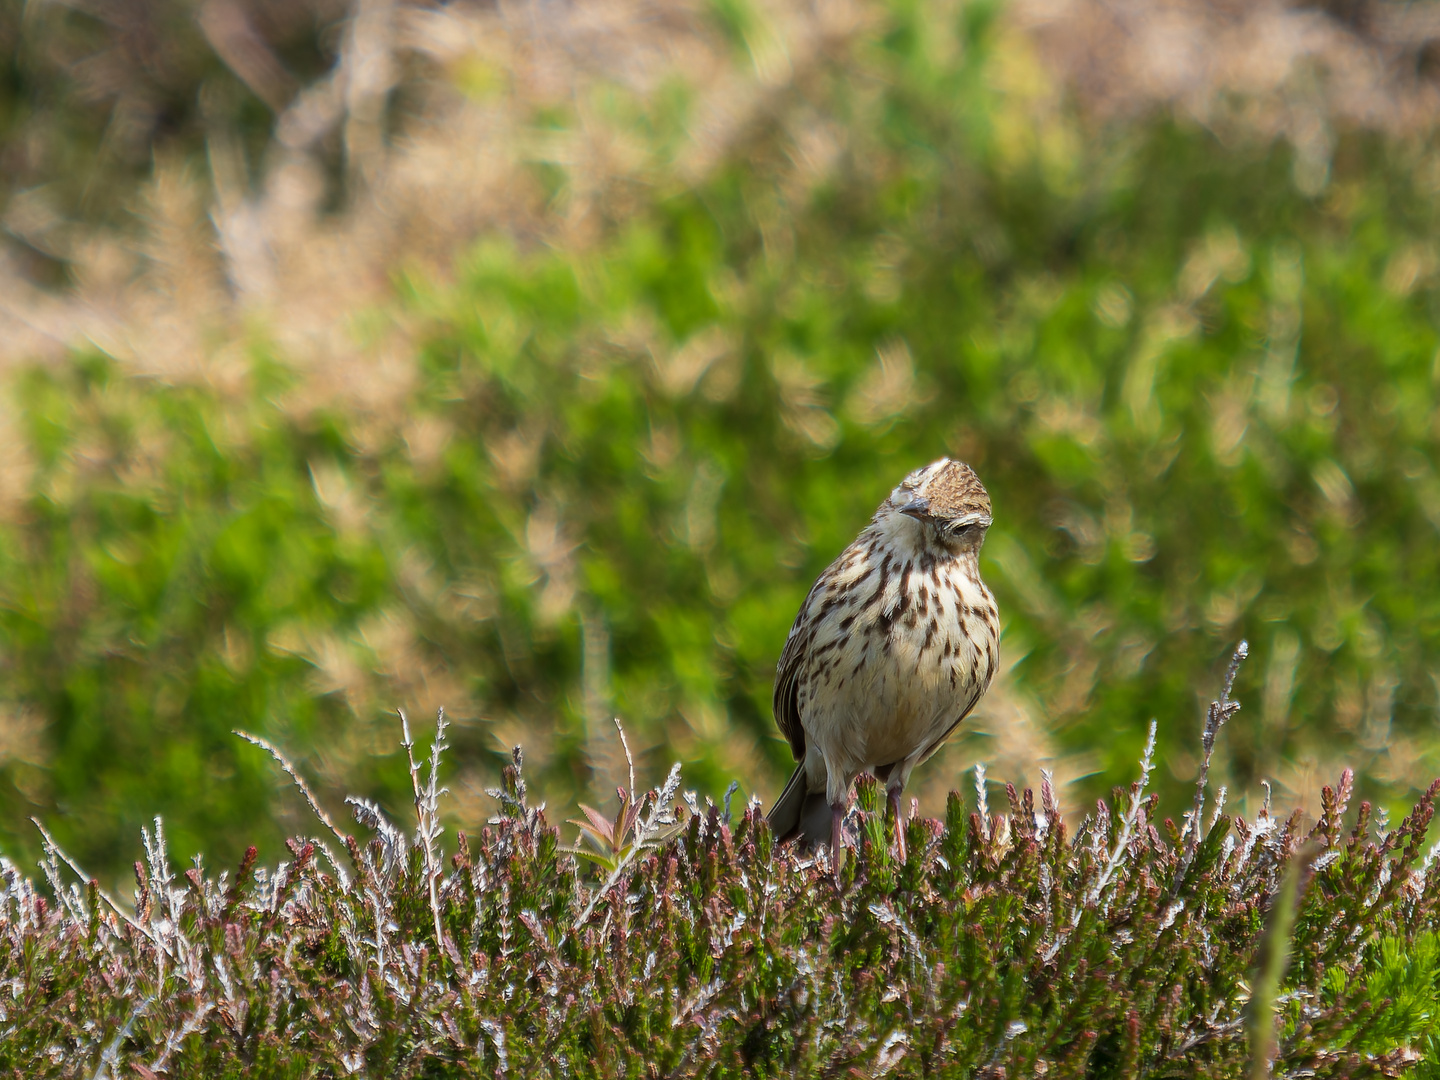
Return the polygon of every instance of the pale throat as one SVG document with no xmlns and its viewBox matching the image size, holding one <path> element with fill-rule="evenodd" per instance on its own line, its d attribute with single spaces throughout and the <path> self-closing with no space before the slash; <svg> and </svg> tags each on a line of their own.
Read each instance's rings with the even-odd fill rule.
<svg viewBox="0 0 1440 1080">
<path fill-rule="evenodd" d="M 942 538 L 939 527 L 894 510 L 889 510 L 874 521 L 872 527 L 902 559 L 909 558 L 913 559 L 928 555 L 938 560 L 978 560 L 978 544 L 973 542 L 962 543 Z"/>
</svg>

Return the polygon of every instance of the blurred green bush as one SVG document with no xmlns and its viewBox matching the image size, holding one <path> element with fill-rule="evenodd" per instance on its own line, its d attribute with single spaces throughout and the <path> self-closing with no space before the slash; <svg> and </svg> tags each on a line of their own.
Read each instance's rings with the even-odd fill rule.
<svg viewBox="0 0 1440 1080">
<path fill-rule="evenodd" d="M 21 822 L 37 813 L 88 869 L 117 874 L 139 823 L 164 813 L 174 849 L 230 859 L 302 821 L 260 753 L 229 735 L 238 726 L 280 741 L 333 798 L 348 790 L 408 802 L 388 709 L 446 704 L 454 721 L 456 814 L 478 816 L 505 743 L 524 741 L 536 786 L 556 805 L 620 777 L 610 715 L 623 717 L 648 777 L 681 758 L 691 784 L 773 796 L 790 759 L 769 715 L 772 665 L 804 591 L 905 471 L 945 453 L 975 464 L 997 507 L 982 566 L 1003 608 L 1006 673 L 955 748 L 918 777 L 930 813 L 962 763 L 997 760 L 1000 779 L 1044 765 L 1058 769 L 1071 806 L 1127 775 L 1150 717 L 1159 717 L 1167 797 L 1192 781 L 1205 682 L 1241 635 L 1254 643 L 1238 696 L 1254 703 L 1222 736 L 1223 778 L 1247 793 L 1268 777 L 1303 798 L 1347 762 L 1368 796 L 1410 801 L 1440 768 L 1433 728 L 1440 640 L 1436 207 L 1440 159 L 1428 141 L 1342 133 L 1323 190 L 1295 182 L 1293 152 L 1266 139 L 1232 139 L 1155 112 L 1109 125 L 1032 107 L 1036 91 L 989 4 L 932 10 L 897 2 L 849 49 L 825 53 L 697 179 L 675 168 L 596 206 L 583 243 L 486 238 L 447 277 L 398 268 L 396 300 L 366 317 L 416 340 L 413 375 L 382 418 L 297 399 L 295 371 L 258 327 L 240 390 L 144 380 L 98 354 L 23 373 L 11 390 L 34 471 L 22 511 L 0 529 L 0 660 L 8 737 L 1 831 L 7 848 L 35 846 Z M 596 100 L 536 118 L 557 132 L 590 122 L 595 108 L 660 160 L 696 117 L 680 85 L 645 95 L 610 86 Z M 554 206 L 565 207 L 586 181 L 582 166 L 544 161 L 533 172 Z M 745 64 L 755 36 L 740 5 L 714 9 Z"/>
</svg>

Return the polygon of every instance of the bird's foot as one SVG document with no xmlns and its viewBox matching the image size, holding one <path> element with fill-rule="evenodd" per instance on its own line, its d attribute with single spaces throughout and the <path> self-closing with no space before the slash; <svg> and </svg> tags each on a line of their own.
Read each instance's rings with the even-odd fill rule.
<svg viewBox="0 0 1440 1080">
<path fill-rule="evenodd" d="M 898 859 L 901 864 L 905 862 L 907 857 L 905 833 L 905 822 L 901 807 L 902 788 L 892 788 L 887 791 L 889 805 L 894 817 Z"/>
</svg>

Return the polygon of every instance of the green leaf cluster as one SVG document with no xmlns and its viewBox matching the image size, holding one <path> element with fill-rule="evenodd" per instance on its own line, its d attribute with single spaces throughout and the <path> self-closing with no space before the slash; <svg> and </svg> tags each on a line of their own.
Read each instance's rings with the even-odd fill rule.
<svg viewBox="0 0 1440 1080">
<path fill-rule="evenodd" d="M 1423 1045 L 1430 1049 L 1440 1018 L 1440 938 L 1433 932 L 1422 933 L 1411 942 L 1388 936 L 1369 945 L 1370 961 L 1359 968 L 1368 994 L 1375 1007 L 1369 1016 L 1354 1020 L 1340 1036 L 1346 1042 L 1370 1053 L 1382 1053 L 1397 1045 Z M 1331 970 L 1326 981 L 1327 996 L 1333 1000 L 1343 994 L 1352 978 L 1342 966 Z M 1440 1056 L 1428 1049 L 1426 1065 L 1415 1074 L 1424 1077 L 1434 1076 L 1440 1065 Z"/>
</svg>

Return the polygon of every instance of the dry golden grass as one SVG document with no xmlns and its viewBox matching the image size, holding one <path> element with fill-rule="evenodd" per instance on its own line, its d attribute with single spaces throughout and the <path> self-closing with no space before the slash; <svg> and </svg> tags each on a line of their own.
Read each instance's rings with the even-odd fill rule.
<svg viewBox="0 0 1440 1080">
<path fill-rule="evenodd" d="M 403 325 L 357 333 L 355 319 L 387 298 L 397 269 L 419 268 L 442 275 L 481 234 L 502 233 L 527 242 L 583 246 L 631 208 L 640 190 L 702 178 L 758 125 L 792 113 L 793 153 L 780 185 L 806 189 L 825 175 L 839 136 L 823 115 L 808 115 L 804 83 L 820 58 L 844 55 L 881 13 L 863 0 L 777 0 L 755 5 L 743 48 L 724 37 L 704 4 L 619 0 L 538 10 L 526 3 L 432 8 L 386 0 L 357 0 L 332 71 L 297 92 L 276 82 L 262 52 L 233 45 L 223 4 L 208 4 L 202 26 L 218 54 L 257 95 L 280 109 L 264 160 L 247 162 L 235 133 L 216 124 L 203 163 L 158 158 L 143 201 L 141 242 L 55 220 L 41 191 L 6 208 L 11 229 L 43 234 L 74 269 L 75 288 L 56 295 L 27 282 L 14 260 L 0 263 L 0 363 L 11 365 L 94 344 L 145 374 L 224 381 L 243 376 L 246 362 L 235 346 L 248 326 L 261 325 L 281 355 L 309 377 L 294 407 L 337 399 L 360 411 L 384 413 L 410 380 L 410 335 Z M 1301 184 L 1323 186 L 1336 127 L 1353 124 L 1406 133 L 1433 125 L 1440 90 L 1428 74 L 1440 19 L 1425 8 L 1378 2 L 1347 6 L 1348 22 L 1313 7 L 1200 0 L 1116 4 L 1094 0 L 1018 0 L 1005 11 L 1007 60 L 996 67 L 1018 99 L 1010 138 L 1059 137 L 1051 120 L 1066 92 L 1102 120 L 1168 106 L 1233 135 L 1288 139 L 1296 145 Z M 695 121 L 677 151 L 663 154 L 615 116 L 603 91 L 618 86 L 641 101 L 677 81 L 696 95 Z M 319 143 L 338 133 L 344 147 L 346 206 L 329 213 Z M 386 134 L 386 95 L 403 82 L 410 104 L 399 135 Z M 556 199 L 542 191 L 533 166 L 546 161 L 563 166 L 570 181 Z M 570 111 L 576 122 L 562 133 L 534 122 L 547 107 Z"/>
</svg>

